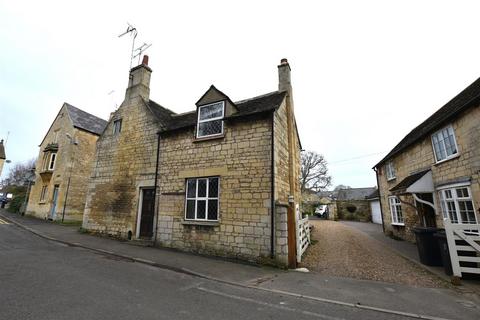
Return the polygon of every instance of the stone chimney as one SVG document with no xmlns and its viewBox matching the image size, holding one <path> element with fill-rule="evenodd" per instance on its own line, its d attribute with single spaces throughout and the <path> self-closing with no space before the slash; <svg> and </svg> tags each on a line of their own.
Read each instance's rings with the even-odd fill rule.
<svg viewBox="0 0 480 320">
<path fill-rule="evenodd" d="M 291 94 L 292 93 L 291 76 L 290 74 L 291 70 L 290 66 L 287 59 L 283 58 L 278 66 L 279 84 L 278 89 L 279 87 L 279 91 L 287 91 Z"/>
<path fill-rule="evenodd" d="M 143 59 L 141 64 L 131 69 L 130 71 L 128 87 L 126 91 L 126 99 L 133 99 L 139 97 L 141 97 L 148 102 L 149 98 L 150 89 L 149 87 L 150 83 L 150 79 L 152 70 L 148 65 L 148 56 L 144 54 Z"/>
</svg>

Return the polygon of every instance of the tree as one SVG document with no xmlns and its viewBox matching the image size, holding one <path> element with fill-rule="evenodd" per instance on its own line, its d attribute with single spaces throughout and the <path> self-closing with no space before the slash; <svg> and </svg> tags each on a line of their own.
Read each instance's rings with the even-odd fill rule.
<svg viewBox="0 0 480 320">
<path fill-rule="evenodd" d="M 327 162 L 323 155 L 317 153 L 312 151 L 304 151 L 301 155 L 301 190 L 303 193 L 306 189 L 310 189 L 318 192 L 326 188 L 331 185 L 331 177 L 328 173 Z"/>
<path fill-rule="evenodd" d="M 18 162 L 13 165 L 9 172 L 7 179 L 2 184 L 10 185 L 19 186 L 27 184 L 33 173 L 33 169 L 35 166 L 35 159 L 31 159 L 24 162 Z"/>
<path fill-rule="evenodd" d="M 338 191 L 344 189 L 351 189 L 351 187 L 350 186 L 339 184 L 341 185 L 337 185 L 334 189 L 334 191 Z"/>
</svg>

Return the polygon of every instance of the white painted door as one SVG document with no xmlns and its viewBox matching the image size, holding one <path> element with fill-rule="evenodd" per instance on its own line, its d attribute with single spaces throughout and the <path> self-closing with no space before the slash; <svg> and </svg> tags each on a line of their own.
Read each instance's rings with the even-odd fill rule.
<svg viewBox="0 0 480 320">
<path fill-rule="evenodd" d="M 375 201 L 370 201 L 370 205 L 372 216 L 372 222 L 378 224 L 382 224 L 381 211 L 380 206 L 380 202 L 377 200 L 373 200 Z"/>
</svg>

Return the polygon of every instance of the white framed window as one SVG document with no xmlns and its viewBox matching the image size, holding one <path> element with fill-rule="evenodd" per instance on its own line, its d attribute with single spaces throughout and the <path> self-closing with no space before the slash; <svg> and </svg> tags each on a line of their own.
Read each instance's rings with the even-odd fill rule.
<svg viewBox="0 0 480 320">
<path fill-rule="evenodd" d="M 186 191 L 185 214 L 185 220 L 210 221 L 218 221 L 219 205 L 219 177 L 208 177 L 204 178 L 195 178 L 186 180 Z"/>
<path fill-rule="evenodd" d="M 450 125 L 432 134 L 432 144 L 434 152 L 436 162 L 438 162 L 452 158 L 458 154 L 458 150 L 457 146 L 454 132 L 453 127 Z"/>
<path fill-rule="evenodd" d="M 50 158 L 49 164 L 48 166 L 48 170 L 54 170 L 56 161 L 56 153 L 51 153 Z"/>
<path fill-rule="evenodd" d="M 222 102 L 218 102 L 198 107 L 197 132 L 197 138 L 219 135 L 223 134 L 224 120 L 223 122 L 224 114 L 224 101 L 220 101 Z"/>
<path fill-rule="evenodd" d="M 458 186 L 453 187 L 447 187 L 438 191 L 443 217 L 450 219 L 451 223 L 471 224 L 478 224 L 476 215 L 470 188 L 468 185 Z"/>
<path fill-rule="evenodd" d="M 390 161 L 386 163 L 385 168 L 387 180 L 392 180 L 396 178 L 395 168 L 392 161 Z"/>
<path fill-rule="evenodd" d="M 404 225 L 404 219 L 400 200 L 395 196 L 391 196 L 387 199 L 389 200 L 389 204 L 392 220 L 392 225 Z"/>
<path fill-rule="evenodd" d="M 48 188 L 49 187 L 45 185 L 43 186 L 42 187 L 40 197 L 40 201 L 43 202 L 45 201 L 47 193 Z"/>
<path fill-rule="evenodd" d="M 117 135 L 121 132 L 122 126 L 122 119 L 118 119 L 113 122 L 113 135 Z"/>
</svg>

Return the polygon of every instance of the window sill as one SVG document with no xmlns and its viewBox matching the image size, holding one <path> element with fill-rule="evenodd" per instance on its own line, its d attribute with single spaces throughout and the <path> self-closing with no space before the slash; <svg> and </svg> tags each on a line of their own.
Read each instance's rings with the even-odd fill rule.
<svg viewBox="0 0 480 320">
<path fill-rule="evenodd" d="M 38 202 L 38 204 L 42 205 L 46 204 L 46 201 L 42 201 Z"/>
<path fill-rule="evenodd" d="M 204 141 L 219 139 L 223 139 L 225 136 L 225 134 L 223 132 L 222 134 L 209 136 L 205 137 L 201 137 L 199 138 L 195 137 L 193 140 L 194 143 L 196 143 Z"/>
<path fill-rule="evenodd" d="M 391 177 L 393 178 L 387 178 L 387 182 L 390 182 L 396 180 L 396 177 Z"/>
<path fill-rule="evenodd" d="M 396 226 L 400 226 L 404 227 L 406 225 L 403 223 L 391 223 L 391 225 Z"/>
<path fill-rule="evenodd" d="M 439 161 L 434 164 L 436 166 L 442 164 L 451 160 L 456 159 L 460 157 L 460 154 L 457 153 L 456 155 L 450 157 Z"/>
<path fill-rule="evenodd" d="M 206 226 L 213 227 L 221 225 L 219 221 L 204 221 L 186 220 L 181 221 L 182 225 L 189 225 Z"/>
</svg>

